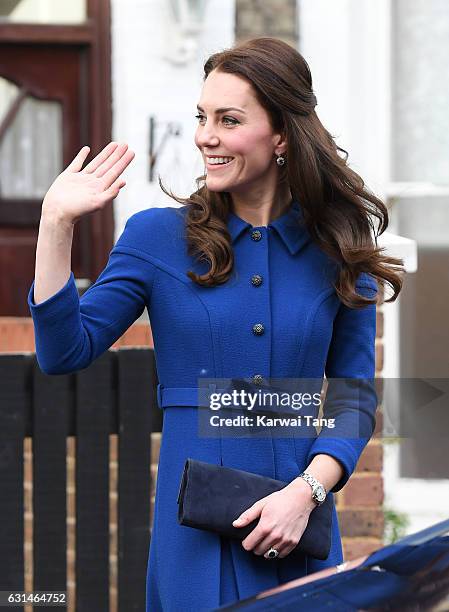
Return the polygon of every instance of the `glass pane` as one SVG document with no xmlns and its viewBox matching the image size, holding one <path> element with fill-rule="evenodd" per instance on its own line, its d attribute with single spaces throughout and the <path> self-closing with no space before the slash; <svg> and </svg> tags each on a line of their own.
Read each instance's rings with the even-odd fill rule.
<svg viewBox="0 0 449 612">
<path fill-rule="evenodd" d="M 206 0 L 168 0 L 175 19 L 178 23 L 187 21 L 201 21 L 205 10 Z"/>
<path fill-rule="evenodd" d="M 0 0 L 0 20 L 10 22 L 33 23 L 80 23 L 86 21 L 86 0 Z"/>
<path fill-rule="evenodd" d="M 42 199 L 54 179 L 63 169 L 62 140 L 62 110 L 60 102 L 39 100 L 27 94 L 21 99 L 21 91 L 16 85 L 0 77 L 0 125 L 7 121 L 6 130 L 0 142 L 0 198 L 8 199 L 15 198 L 31 198 Z"/>
<path fill-rule="evenodd" d="M 447 127 L 447 118 L 449 103 L 449 13 L 447 0 L 395 0 L 392 4 L 392 87 L 393 181 L 425 181 L 448 184 L 449 180 L 449 131 Z"/>
<path fill-rule="evenodd" d="M 416 240 L 418 248 L 418 272 L 405 276 L 404 287 L 399 299 L 400 325 L 400 378 L 449 378 L 449 334 L 448 315 L 449 293 L 449 217 L 449 198 L 430 197 L 400 200 L 392 207 L 399 234 Z M 440 436 L 441 429 L 448 420 L 448 408 L 434 404 L 430 407 L 429 421 L 434 429 L 434 439 L 440 442 L 433 445 L 428 436 L 416 431 L 411 438 L 402 438 L 400 448 L 400 472 L 402 477 L 421 478 L 449 478 L 449 465 L 443 453 L 447 452 Z"/>
</svg>

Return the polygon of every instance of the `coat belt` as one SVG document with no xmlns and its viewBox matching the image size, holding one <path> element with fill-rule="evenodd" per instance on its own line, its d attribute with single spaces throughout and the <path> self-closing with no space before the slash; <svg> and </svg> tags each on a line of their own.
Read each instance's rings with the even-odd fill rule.
<svg viewBox="0 0 449 612">
<path fill-rule="evenodd" d="M 166 387 L 160 383 L 157 386 L 157 402 L 160 409 L 173 406 L 196 407 L 200 406 L 204 407 L 208 407 L 210 403 L 209 394 L 216 392 L 224 392 L 226 389 L 220 389 L 214 384 L 210 384 L 206 387 Z"/>
<path fill-rule="evenodd" d="M 177 406 L 186 407 L 201 407 L 210 408 L 210 395 L 213 393 L 228 393 L 233 390 L 233 385 L 231 384 L 224 388 L 219 388 L 216 383 L 210 383 L 195 387 L 167 387 L 160 383 L 157 386 L 157 402 L 160 409 Z M 283 410 L 274 406 L 271 408 L 267 405 L 262 408 L 266 411 L 271 412 L 279 416 L 283 416 Z M 284 416 L 296 416 L 295 412 L 291 412 L 288 408 Z M 320 385 L 317 389 L 321 389 Z"/>
</svg>

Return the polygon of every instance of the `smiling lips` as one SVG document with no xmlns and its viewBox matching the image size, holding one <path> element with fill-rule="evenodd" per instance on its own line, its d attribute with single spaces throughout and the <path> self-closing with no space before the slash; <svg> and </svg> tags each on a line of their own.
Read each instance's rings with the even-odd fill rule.
<svg viewBox="0 0 449 612">
<path fill-rule="evenodd" d="M 232 162 L 234 158 L 229 156 L 222 157 L 218 156 L 215 157 L 209 156 L 206 157 L 206 162 L 207 168 L 212 169 L 216 169 L 224 167 L 228 165 Z"/>
</svg>

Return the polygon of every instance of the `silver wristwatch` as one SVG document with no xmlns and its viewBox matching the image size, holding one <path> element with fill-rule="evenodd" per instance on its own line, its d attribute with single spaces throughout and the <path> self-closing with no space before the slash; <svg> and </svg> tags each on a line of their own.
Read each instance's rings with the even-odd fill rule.
<svg viewBox="0 0 449 612">
<path fill-rule="evenodd" d="M 310 474 L 306 472 L 302 472 L 299 476 L 304 480 L 311 486 L 312 490 L 312 498 L 317 505 L 321 505 L 325 501 L 327 493 L 323 485 L 314 477 Z"/>
</svg>

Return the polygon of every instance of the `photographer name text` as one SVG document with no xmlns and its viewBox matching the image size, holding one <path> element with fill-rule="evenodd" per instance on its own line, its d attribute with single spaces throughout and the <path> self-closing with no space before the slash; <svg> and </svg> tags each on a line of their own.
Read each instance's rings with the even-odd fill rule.
<svg viewBox="0 0 449 612">
<path fill-rule="evenodd" d="M 320 418 L 309 415 L 299 415 L 291 418 L 273 417 L 269 417 L 265 415 L 258 415 L 254 417 L 240 415 L 233 417 L 222 417 L 215 415 L 209 418 L 210 426 L 217 427 L 251 427 L 255 426 L 260 427 L 290 427 L 294 426 L 298 427 L 303 426 L 326 427 L 332 429 L 335 427 L 335 418 Z"/>
</svg>

